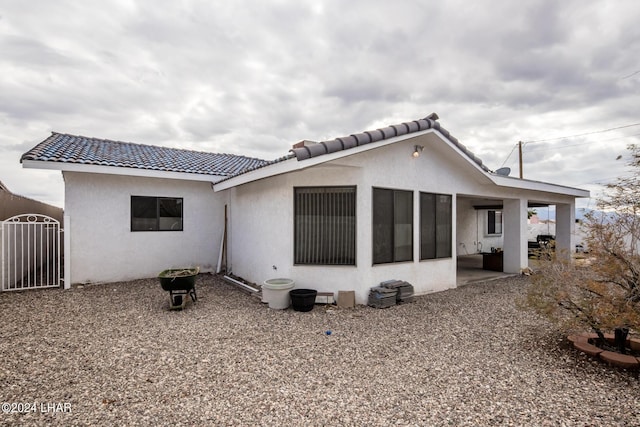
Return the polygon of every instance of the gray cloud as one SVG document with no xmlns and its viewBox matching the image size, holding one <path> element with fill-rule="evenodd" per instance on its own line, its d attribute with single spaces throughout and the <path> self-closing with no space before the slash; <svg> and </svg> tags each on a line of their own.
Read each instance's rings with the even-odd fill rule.
<svg viewBox="0 0 640 427">
<path fill-rule="evenodd" d="M 1 179 L 15 191 L 33 197 L 42 187 L 33 183 L 42 174 L 20 169 L 19 154 L 47 136 L 51 130 L 129 141 L 274 158 L 286 153 L 292 143 L 305 139 L 321 140 L 439 112 L 442 124 L 493 168 L 499 168 L 517 141 L 576 134 L 636 122 L 640 75 L 633 75 L 640 52 L 640 27 L 634 22 L 640 13 L 640 4 L 631 0 L 612 2 L 499 1 L 395 2 L 284 1 L 273 4 L 248 0 L 233 2 L 194 0 L 159 5 L 148 1 L 78 2 L 73 1 L 8 3 L 0 7 L 0 98 L 0 150 L 13 157 L 3 160 Z M 526 177 L 561 183 L 590 183 L 610 175 L 616 164 L 603 159 L 612 150 L 620 152 L 633 137 L 607 142 L 597 134 L 580 140 L 586 145 L 559 149 L 557 143 L 527 145 L 525 152 Z"/>
</svg>

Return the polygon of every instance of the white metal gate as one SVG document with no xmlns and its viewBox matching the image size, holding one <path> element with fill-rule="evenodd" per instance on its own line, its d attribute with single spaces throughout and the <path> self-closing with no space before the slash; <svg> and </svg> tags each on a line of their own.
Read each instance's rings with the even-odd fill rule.
<svg viewBox="0 0 640 427">
<path fill-rule="evenodd" d="M 61 248 L 61 235 L 62 231 L 59 221 L 48 216 L 37 214 L 26 214 L 15 216 L 1 222 L 0 235 L 0 256 L 1 260 L 0 283 L 0 290 L 4 291 L 45 288 L 50 287 L 59 287 L 62 281 L 61 262 L 62 255 Z"/>
</svg>

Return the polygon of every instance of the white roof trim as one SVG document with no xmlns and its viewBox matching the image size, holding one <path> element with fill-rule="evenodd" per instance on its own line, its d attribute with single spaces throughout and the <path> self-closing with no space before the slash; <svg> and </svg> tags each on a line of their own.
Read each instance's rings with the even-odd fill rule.
<svg viewBox="0 0 640 427">
<path fill-rule="evenodd" d="M 214 184 L 214 191 L 221 191 L 251 182 L 290 172 L 301 170 L 373 149 L 382 147 L 432 133 L 436 135 L 465 160 L 478 172 L 494 184 L 501 187 L 544 192 L 571 196 L 579 198 L 586 198 L 591 197 L 589 191 L 577 188 L 499 175 L 487 172 L 440 132 L 432 128 L 425 130 L 411 133 L 396 137 L 386 139 L 345 150 L 338 151 L 299 161 L 294 157 L 286 160 L 273 163 L 233 177 L 226 180 L 226 176 L 179 172 L 163 171 L 113 166 L 30 160 L 24 160 L 22 164 L 23 168 L 29 168 L 103 174 L 118 175 L 210 182 Z"/>
<path fill-rule="evenodd" d="M 113 166 L 108 166 L 85 164 L 30 160 L 22 160 L 22 167 L 27 168 L 57 170 L 73 172 L 96 173 L 101 174 L 120 175 L 146 177 L 194 181 L 203 181 L 215 183 L 225 178 L 225 176 L 177 172 L 152 170 Z"/>
<path fill-rule="evenodd" d="M 220 191 L 258 180 L 281 174 L 304 169 L 373 149 L 382 147 L 403 141 L 415 138 L 432 133 L 438 136 L 441 140 L 445 142 L 478 171 L 487 176 L 482 168 L 445 137 L 435 128 L 425 130 L 411 133 L 366 144 L 345 150 L 342 150 L 299 161 L 295 157 L 288 160 L 261 167 L 252 171 L 238 175 L 232 178 L 226 180 L 214 186 L 214 191 Z"/>
<path fill-rule="evenodd" d="M 578 188 L 537 181 L 516 178 L 492 174 L 488 174 L 494 183 L 499 186 L 526 190 L 530 190 L 567 195 L 579 198 L 589 198 L 591 193 L 587 190 L 583 190 Z"/>
<path fill-rule="evenodd" d="M 469 164 L 477 170 L 482 176 L 490 178 L 490 174 L 485 171 L 479 164 L 474 161 L 456 145 L 453 143 L 439 131 L 434 129 L 433 131 L 437 134 L 440 139 L 441 139 L 460 156 Z"/>
<path fill-rule="evenodd" d="M 234 177 L 214 185 L 214 191 L 221 191 L 258 180 L 294 171 L 301 170 L 348 156 L 354 155 L 365 151 L 393 144 L 402 141 L 422 136 L 430 133 L 434 133 L 478 172 L 490 182 L 498 186 L 518 189 L 551 193 L 580 198 L 586 198 L 590 197 L 589 191 L 571 187 L 536 181 L 508 177 L 486 172 L 479 164 L 475 162 L 457 146 L 436 129 L 431 129 L 412 133 L 367 144 L 349 149 L 326 154 L 299 161 L 295 157 L 281 162 L 274 163 Z"/>
</svg>

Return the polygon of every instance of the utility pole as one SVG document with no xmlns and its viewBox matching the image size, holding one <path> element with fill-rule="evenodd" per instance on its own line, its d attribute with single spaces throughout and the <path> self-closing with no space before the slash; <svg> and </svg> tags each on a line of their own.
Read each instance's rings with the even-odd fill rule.
<svg viewBox="0 0 640 427">
<path fill-rule="evenodd" d="M 519 141 L 518 145 L 519 149 L 519 175 L 520 179 L 523 179 L 523 156 L 522 149 L 523 145 L 522 141 Z"/>
</svg>

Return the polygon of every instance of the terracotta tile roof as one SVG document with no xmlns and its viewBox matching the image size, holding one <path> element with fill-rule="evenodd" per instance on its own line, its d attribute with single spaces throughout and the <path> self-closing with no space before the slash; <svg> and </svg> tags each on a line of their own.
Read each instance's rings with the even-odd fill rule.
<svg viewBox="0 0 640 427">
<path fill-rule="evenodd" d="M 236 155 L 211 153 L 115 141 L 65 134 L 55 133 L 23 155 L 21 161 L 30 160 L 119 167 L 150 170 L 212 175 L 225 177 L 242 173 L 269 163 L 264 160 Z"/>
<path fill-rule="evenodd" d="M 299 161 L 335 152 L 341 151 L 387 139 L 431 129 L 437 130 L 464 153 L 468 157 L 485 171 L 491 172 L 482 162 L 482 160 L 477 157 L 454 137 L 436 121 L 439 118 L 435 112 L 422 119 L 390 126 L 383 128 L 364 132 L 317 143 L 307 145 L 290 150 L 297 159 Z"/>
<path fill-rule="evenodd" d="M 423 119 L 398 124 L 317 143 L 306 144 L 292 149 L 289 154 L 271 161 L 235 155 L 203 152 L 123 142 L 65 134 L 55 133 L 22 156 L 21 161 L 28 160 L 107 166 L 185 173 L 203 174 L 223 177 L 228 179 L 258 169 L 278 163 L 294 159 L 301 161 L 331 153 L 341 151 L 387 139 L 431 129 L 437 130 L 463 153 L 486 172 L 492 172 L 478 158 L 437 122 L 438 116 L 433 113 Z"/>
</svg>

